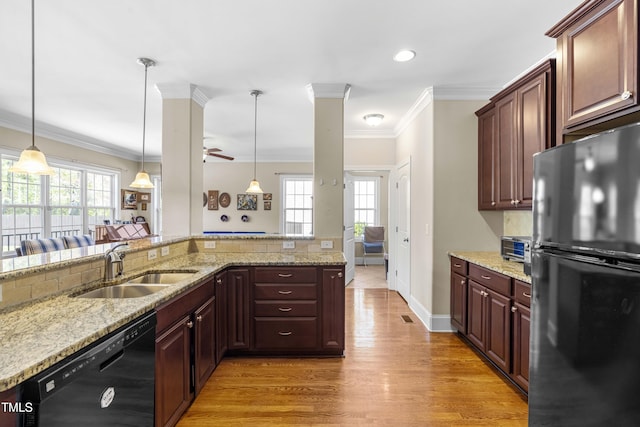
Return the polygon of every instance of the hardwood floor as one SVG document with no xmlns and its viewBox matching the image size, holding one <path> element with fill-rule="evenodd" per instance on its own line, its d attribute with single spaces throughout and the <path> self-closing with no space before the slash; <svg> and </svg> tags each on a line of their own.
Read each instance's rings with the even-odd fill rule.
<svg viewBox="0 0 640 427">
<path fill-rule="evenodd" d="M 346 288 L 346 350 L 344 358 L 225 358 L 213 374 L 199 396 L 177 426 L 184 427 L 213 426 L 497 426 L 527 426 L 527 404 L 522 395 L 492 371 L 488 365 L 453 333 L 429 333 L 396 292 L 383 289 L 360 289 Z M 409 315 L 414 323 L 404 323 L 402 315 Z"/>
</svg>

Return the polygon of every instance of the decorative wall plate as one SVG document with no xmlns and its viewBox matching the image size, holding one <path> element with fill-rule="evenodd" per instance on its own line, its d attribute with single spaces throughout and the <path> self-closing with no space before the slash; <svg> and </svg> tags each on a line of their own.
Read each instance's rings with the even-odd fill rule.
<svg viewBox="0 0 640 427">
<path fill-rule="evenodd" d="M 225 192 L 223 192 L 219 197 L 219 205 L 224 208 L 228 207 L 230 205 L 231 199 L 229 194 Z"/>
<path fill-rule="evenodd" d="M 222 215 L 220 218 L 222 222 L 227 222 L 229 219 L 227 215 Z"/>
</svg>

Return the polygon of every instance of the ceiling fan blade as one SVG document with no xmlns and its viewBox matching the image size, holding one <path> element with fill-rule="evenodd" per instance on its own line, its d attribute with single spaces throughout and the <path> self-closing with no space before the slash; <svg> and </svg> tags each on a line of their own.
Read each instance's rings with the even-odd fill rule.
<svg viewBox="0 0 640 427">
<path fill-rule="evenodd" d="M 229 156 L 220 154 L 210 153 L 209 154 L 209 155 L 217 157 L 228 160 L 234 160 L 234 157 Z"/>
</svg>

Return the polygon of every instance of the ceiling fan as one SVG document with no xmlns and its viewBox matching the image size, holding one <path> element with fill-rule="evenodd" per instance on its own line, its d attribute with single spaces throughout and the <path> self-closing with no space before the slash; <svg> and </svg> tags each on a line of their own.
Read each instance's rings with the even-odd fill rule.
<svg viewBox="0 0 640 427">
<path fill-rule="evenodd" d="M 220 158 L 227 160 L 234 160 L 234 157 L 228 156 L 223 154 L 219 154 L 222 150 L 218 148 L 211 148 L 203 147 L 203 162 L 205 162 L 207 157 L 208 156 L 212 156 Z"/>
</svg>

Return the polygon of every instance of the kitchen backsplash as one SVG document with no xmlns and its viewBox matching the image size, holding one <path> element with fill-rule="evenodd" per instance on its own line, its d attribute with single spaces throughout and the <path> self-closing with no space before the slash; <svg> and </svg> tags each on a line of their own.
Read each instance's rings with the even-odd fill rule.
<svg viewBox="0 0 640 427">
<path fill-rule="evenodd" d="M 505 236 L 531 236 L 532 234 L 533 226 L 532 211 L 504 211 L 503 224 L 504 228 L 503 231 Z"/>
</svg>

